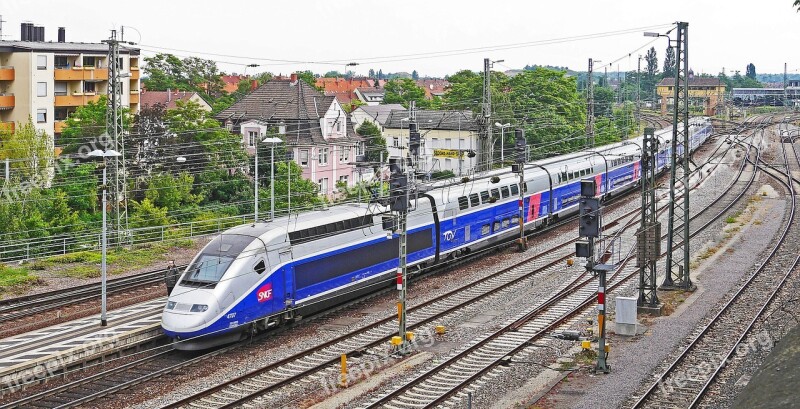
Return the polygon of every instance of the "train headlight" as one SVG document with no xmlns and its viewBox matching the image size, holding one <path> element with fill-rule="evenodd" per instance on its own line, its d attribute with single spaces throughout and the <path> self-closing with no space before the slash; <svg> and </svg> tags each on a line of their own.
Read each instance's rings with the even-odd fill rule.
<svg viewBox="0 0 800 409">
<path fill-rule="evenodd" d="M 193 312 L 204 312 L 208 310 L 208 305 L 197 304 L 193 304 L 190 311 Z"/>
<path fill-rule="evenodd" d="M 172 301 L 168 301 L 166 307 L 167 310 L 172 310 L 176 306 L 176 302 Z"/>
</svg>

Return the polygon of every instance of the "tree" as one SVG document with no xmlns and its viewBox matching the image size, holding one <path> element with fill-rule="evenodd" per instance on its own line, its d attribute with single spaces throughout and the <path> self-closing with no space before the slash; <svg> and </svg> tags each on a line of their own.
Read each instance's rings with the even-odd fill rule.
<svg viewBox="0 0 800 409">
<path fill-rule="evenodd" d="M 71 113 L 65 122 L 66 126 L 62 131 L 60 142 L 64 153 L 68 154 L 80 151 L 85 154 L 94 149 L 101 149 L 107 146 L 110 141 L 100 137 L 106 133 L 106 113 L 108 104 L 107 98 L 104 94 L 95 102 L 91 101 L 86 105 L 78 107 L 75 112 Z M 128 132 L 130 125 L 130 117 L 128 108 L 123 107 L 120 113 L 123 120 L 123 130 Z"/>
<path fill-rule="evenodd" d="M 645 57 L 646 63 L 647 75 L 654 77 L 658 72 L 658 60 L 655 48 L 651 47 L 647 52 Z"/>
<path fill-rule="evenodd" d="M 797 7 L 797 11 L 800 12 L 800 0 L 795 0 L 793 6 L 796 7 Z"/>
<path fill-rule="evenodd" d="M 387 104 L 399 103 L 408 108 L 410 101 L 415 101 L 417 108 L 424 109 L 431 107 L 431 101 L 425 98 L 425 91 L 415 83 L 412 79 L 405 78 L 392 80 L 388 82 L 384 85 L 385 92 L 384 103 Z"/>
<path fill-rule="evenodd" d="M 312 87 L 320 91 L 325 90 L 321 87 L 316 87 L 316 75 L 310 70 L 305 71 L 300 71 L 296 73 L 301 81 L 302 80 Z"/>
<path fill-rule="evenodd" d="M 610 88 L 605 86 L 601 86 L 593 89 L 594 105 L 594 117 L 611 117 L 613 104 L 615 100 L 615 92 Z"/>
<path fill-rule="evenodd" d="M 746 77 L 747 77 L 753 80 L 756 80 L 756 69 L 754 64 L 751 63 L 747 65 L 746 70 Z"/>
<path fill-rule="evenodd" d="M 368 73 L 368 77 L 371 78 L 375 78 L 375 74 L 376 76 L 374 69 L 369 69 Z"/>
<path fill-rule="evenodd" d="M 329 71 L 324 74 L 323 77 L 327 78 L 331 78 L 344 77 L 344 75 L 340 73 L 340 72 L 336 70 L 331 70 L 333 71 Z"/>
<path fill-rule="evenodd" d="M 18 183 L 22 182 L 38 187 L 43 187 L 50 184 L 54 156 L 52 140 L 44 130 L 37 130 L 29 117 L 28 123 L 18 124 L 15 132 L 10 132 L 0 135 L 0 160 L 9 159 L 12 177 Z"/>
<path fill-rule="evenodd" d="M 214 97 L 220 97 L 224 85 L 221 78 L 221 73 L 213 60 L 208 60 L 195 57 L 189 57 L 181 59 L 171 54 L 157 54 L 152 57 L 145 57 L 146 64 L 144 70 L 148 77 L 144 82 L 147 89 L 156 91 L 177 90 L 201 92 Z"/>
<path fill-rule="evenodd" d="M 386 141 L 383 137 L 379 128 L 372 121 L 365 121 L 355 130 L 358 134 L 365 138 L 365 155 L 368 162 L 380 163 L 382 157 L 384 161 L 388 160 L 389 155 L 386 146 Z"/>
<path fill-rule="evenodd" d="M 418 72 L 415 70 L 413 70 L 411 76 L 412 79 L 414 80 L 418 80 L 419 78 Z"/>
<path fill-rule="evenodd" d="M 671 78 L 675 76 L 675 72 L 676 58 L 674 49 L 671 45 L 667 47 L 664 62 L 663 70 L 663 74 L 664 78 Z"/>
<path fill-rule="evenodd" d="M 378 79 L 384 79 L 386 78 L 382 70 L 383 69 L 379 69 L 378 73 L 377 74 Z"/>
</svg>

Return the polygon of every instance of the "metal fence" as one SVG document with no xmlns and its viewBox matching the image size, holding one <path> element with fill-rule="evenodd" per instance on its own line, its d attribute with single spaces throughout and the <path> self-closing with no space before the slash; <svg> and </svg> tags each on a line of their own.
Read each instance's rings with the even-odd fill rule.
<svg viewBox="0 0 800 409">
<path fill-rule="evenodd" d="M 94 250 L 101 249 L 101 231 L 92 231 L 56 235 L 48 237 L 4 242 L 0 242 L 0 262 L 20 261 L 51 256 L 62 255 L 79 251 Z M 109 246 L 126 245 L 133 245 L 216 234 L 231 227 L 243 224 L 252 219 L 252 215 L 242 215 L 214 219 L 143 228 L 131 229 L 119 235 L 109 235 L 108 240 Z"/>
</svg>

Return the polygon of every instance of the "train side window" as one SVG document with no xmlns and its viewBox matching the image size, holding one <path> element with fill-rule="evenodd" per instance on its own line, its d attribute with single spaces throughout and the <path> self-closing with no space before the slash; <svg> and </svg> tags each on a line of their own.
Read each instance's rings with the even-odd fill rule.
<svg viewBox="0 0 800 409">
<path fill-rule="evenodd" d="M 480 194 L 481 202 L 484 203 L 484 204 L 489 202 L 489 192 L 487 191 L 481 191 Z"/>
<path fill-rule="evenodd" d="M 481 231 L 481 236 L 490 234 L 491 230 L 491 228 L 489 224 L 486 224 L 482 226 Z"/>
<path fill-rule="evenodd" d="M 512 195 L 517 196 L 519 193 L 519 188 L 517 184 L 514 184 L 510 185 L 510 190 Z"/>
<path fill-rule="evenodd" d="M 527 182 L 524 182 L 522 187 L 523 189 L 523 193 L 527 193 L 528 191 L 528 187 Z"/>
<path fill-rule="evenodd" d="M 514 225 L 518 225 L 519 223 L 519 216 L 517 215 L 511 217 L 511 224 Z"/>
<path fill-rule="evenodd" d="M 468 208 L 469 206 L 469 202 L 467 197 L 463 196 L 458 198 L 459 208 L 460 210 L 464 210 Z"/>
<path fill-rule="evenodd" d="M 561 172 L 561 177 L 560 182 L 566 181 L 568 180 L 568 176 L 567 172 Z"/>
<path fill-rule="evenodd" d="M 479 197 L 477 193 L 471 193 L 469 197 L 470 201 L 470 205 L 473 207 L 479 206 L 480 204 Z"/>
<path fill-rule="evenodd" d="M 508 198 L 510 195 L 508 186 L 502 186 L 500 190 L 501 190 L 502 198 Z"/>
<path fill-rule="evenodd" d="M 499 231 L 500 229 L 501 224 L 500 221 L 496 221 L 493 223 L 493 227 L 494 231 Z"/>
<path fill-rule="evenodd" d="M 263 271 L 266 271 L 266 266 L 264 261 L 262 260 L 261 260 L 254 266 L 254 270 L 257 274 L 261 274 L 265 272 Z"/>
<path fill-rule="evenodd" d="M 506 228 L 509 227 L 510 223 L 510 222 L 509 218 L 504 218 L 502 221 L 502 228 Z"/>
<path fill-rule="evenodd" d="M 500 198 L 500 194 L 499 189 L 495 188 L 491 189 L 491 196 L 498 199 Z"/>
</svg>

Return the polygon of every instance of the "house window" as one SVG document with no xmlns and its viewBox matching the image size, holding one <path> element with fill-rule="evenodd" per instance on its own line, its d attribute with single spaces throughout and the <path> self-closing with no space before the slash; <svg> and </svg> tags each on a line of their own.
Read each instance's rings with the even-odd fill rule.
<svg viewBox="0 0 800 409">
<path fill-rule="evenodd" d="M 349 161 L 349 157 L 350 149 L 349 147 L 340 147 L 339 154 L 339 161 L 342 162 L 347 162 Z"/>
<path fill-rule="evenodd" d="M 336 133 L 341 132 L 341 123 L 342 122 L 338 121 L 336 123 Z"/>
<path fill-rule="evenodd" d="M 57 96 L 63 96 L 67 95 L 67 83 L 65 82 L 55 82 L 54 85 L 54 94 Z"/>
<path fill-rule="evenodd" d="M 302 149 L 300 150 L 299 151 L 299 161 L 301 166 L 306 168 L 309 164 L 309 150 L 307 149 Z"/>
<path fill-rule="evenodd" d="M 43 70 L 47 69 L 47 56 L 45 55 L 37 55 L 37 69 L 39 70 Z"/>
<path fill-rule="evenodd" d="M 47 83 L 45 82 L 38 82 L 37 85 L 37 96 L 40 97 L 46 97 L 47 95 Z"/>
<path fill-rule="evenodd" d="M 256 140 L 258 136 L 258 131 L 248 131 L 248 147 L 252 147 L 256 146 Z"/>
<path fill-rule="evenodd" d="M 39 109 L 37 109 L 37 123 L 43 123 L 47 122 L 47 110 L 43 108 Z"/>
<path fill-rule="evenodd" d="M 318 161 L 319 165 L 327 165 L 328 161 L 328 153 L 329 149 L 327 148 L 319 148 L 318 155 Z"/>
<path fill-rule="evenodd" d="M 346 186 L 348 181 L 348 176 L 346 175 L 344 175 L 339 177 L 339 182 L 343 182 Z"/>
<path fill-rule="evenodd" d="M 446 138 L 445 141 L 445 147 L 446 149 L 450 149 L 452 144 L 452 139 L 448 138 Z"/>
<path fill-rule="evenodd" d="M 65 56 L 55 56 L 54 59 L 54 66 L 56 69 L 60 69 L 69 68 L 68 58 Z"/>
<path fill-rule="evenodd" d="M 393 147 L 398 148 L 399 148 L 399 138 L 390 138 L 392 139 L 392 143 Z"/>
<path fill-rule="evenodd" d="M 324 194 L 327 194 L 328 190 L 328 178 L 321 178 L 323 179 L 319 179 L 320 192 Z"/>
<path fill-rule="evenodd" d="M 96 83 L 92 82 L 84 82 L 84 93 L 95 93 L 96 91 Z"/>
<path fill-rule="evenodd" d="M 68 115 L 68 113 L 67 108 L 60 107 L 56 107 L 54 110 L 54 120 L 59 121 L 63 121 L 67 119 Z"/>
<path fill-rule="evenodd" d="M 232 121 L 228 120 L 227 122 L 226 120 L 225 126 L 228 131 L 232 131 L 233 129 L 233 125 Z"/>
</svg>

